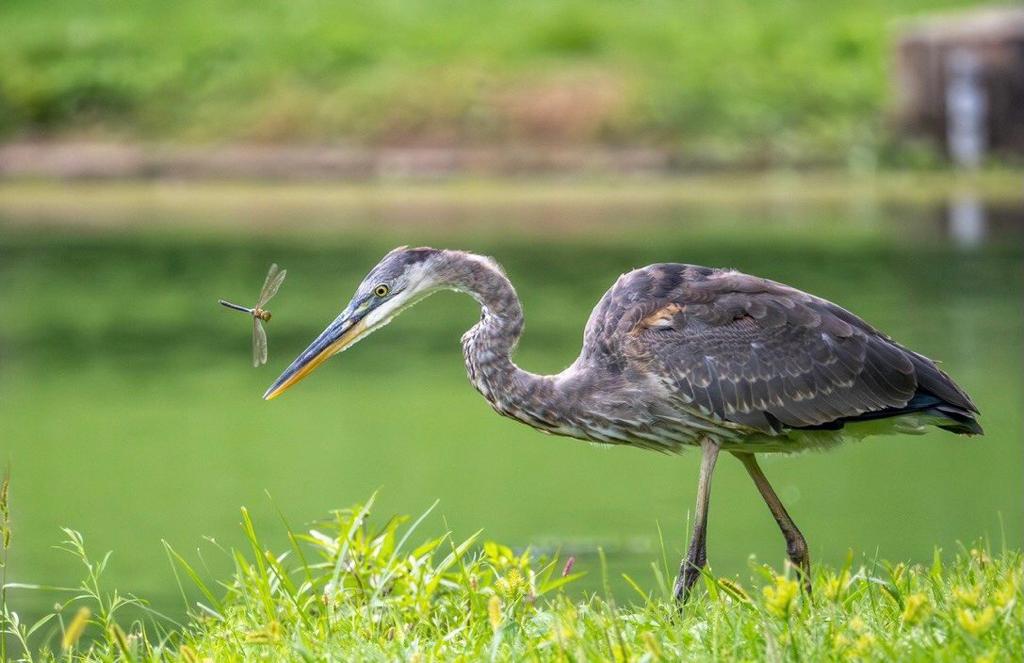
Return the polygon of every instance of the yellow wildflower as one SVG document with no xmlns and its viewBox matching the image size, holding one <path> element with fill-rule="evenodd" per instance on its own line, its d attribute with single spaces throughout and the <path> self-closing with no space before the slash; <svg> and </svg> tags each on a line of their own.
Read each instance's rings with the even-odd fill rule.
<svg viewBox="0 0 1024 663">
<path fill-rule="evenodd" d="M 89 608 L 83 606 L 79 608 L 75 616 L 64 633 L 61 644 L 63 650 L 67 650 L 71 648 L 76 644 L 83 634 L 91 616 L 91 612 Z"/>
<path fill-rule="evenodd" d="M 838 650 L 842 650 L 846 648 L 851 644 L 851 640 L 843 633 L 836 633 L 833 638 L 832 644 L 834 649 Z"/>
<path fill-rule="evenodd" d="M 971 635 L 975 637 L 979 637 L 989 630 L 994 625 L 996 614 L 994 608 L 990 606 L 977 613 L 969 609 L 965 608 L 958 609 L 956 614 L 958 622 L 963 629 Z"/>
<path fill-rule="evenodd" d="M 860 633 L 864 631 L 867 626 L 863 619 L 859 616 L 854 616 L 849 623 L 850 628 L 856 632 Z"/>
<path fill-rule="evenodd" d="M 824 584 L 824 594 L 827 599 L 831 601 L 836 602 L 842 599 L 850 580 L 849 571 L 844 570 L 839 576 L 830 573 Z"/>
<path fill-rule="evenodd" d="M 971 607 L 977 607 L 981 599 L 982 589 L 980 584 L 968 589 L 958 587 L 954 588 L 953 593 L 954 597 L 958 603 Z"/>
<path fill-rule="evenodd" d="M 497 595 L 493 595 L 489 600 L 488 605 L 488 616 L 492 631 L 497 632 L 502 623 L 501 604 L 501 600 Z"/>
<path fill-rule="evenodd" d="M 521 571 L 517 568 L 510 568 L 504 577 L 500 578 L 495 584 L 497 591 L 505 597 L 510 599 L 514 599 L 522 595 L 527 590 L 527 583 Z"/>
<path fill-rule="evenodd" d="M 924 620 L 930 614 L 931 608 L 925 595 L 921 593 L 910 594 L 906 599 L 902 617 L 903 622 L 907 625 L 912 625 Z"/>
<path fill-rule="evenodd" d="M 762 589 L 765 601 L 765 606 L 770 613 L 781 618 L 787 617 L 792 609 L 794 601 L 799 592 L 799 585 L 795 580 L 791 580 L 782 576 L 776 576 L 774 586 L 767 586 Z"/>
<path fill-rule="evenodd" d="M 1011 576 L 1003 586 L 993 592 L 992 597 L 993 603 L 1000 609 L 1005 609 L 1013 603 L 1019 590 L 1019 579 L 1015 576 Z"/>
<path fill-rule="evenodd" d="M 506 577 L 511 591 L 513 593 L 519 592 L 525 584 L 525 579 L 519 569 L 513 568 L 508 573 Z"/>
</svg>

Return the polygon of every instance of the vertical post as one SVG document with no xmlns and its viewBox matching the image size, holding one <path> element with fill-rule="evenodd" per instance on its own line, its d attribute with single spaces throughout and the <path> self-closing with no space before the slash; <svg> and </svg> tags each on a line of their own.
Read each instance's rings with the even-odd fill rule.
<svg viewBox="0 0 1024 663">
<path fill-rule="evenodd" d="M 979 57 L 968 48 L 958 47 L 951 51 L 946 62 L 946 88 L 945 93 L 948 152 L 955 167 L 960 171 L 968 174 L 967 178 L 960 178 L 949 206 L 949 232 L 955 244 L 963 248 L 972 248 L 982 243 L 986 234 L 985 211 L 977 195 L 971 174 L 982 164 L 987 146 L 987 116 L 988 104 Z"/>
<path fill-rule="evenodd" d="M 983 85 L 981 64 L 977 56 L 968 48 L 956 48 L 950 52 L 946 65 L 946 85 L 945 96 L 948 151 L 955 166 L 972 170 L 977 168 L 982 162 L 986 149 L 987 96 Z"/>
</svg>

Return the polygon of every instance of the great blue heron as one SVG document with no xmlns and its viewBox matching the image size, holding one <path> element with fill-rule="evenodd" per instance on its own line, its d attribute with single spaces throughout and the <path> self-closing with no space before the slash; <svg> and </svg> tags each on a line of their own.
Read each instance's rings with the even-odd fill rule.
<svg viewBox="0 0 1024 663">
<path fill-rule="evenodd" d="M 931 425 L 960 434 L 982 434 L 971 398 L 929 359 L 899 345 L 855 315 L 830 302 L 785 285 L 732 270 L 671 263 L 655 264 L 623 274 L 598 302 L 585 328 L 582 351 L 573 364 L 557 375 L 537 375 L 520 369 L 509 358 L 524 328 L 522 306 L 511 283 L 494 259 L 459 251 L 401 247 L 388 253 L 364 278 L 347 307 L 277 379 L 263 397 L 274 399 L 332 356 L 387 324 L 399 313 L 442 288 L 468 293 L 482 305 L 481 319 L 461 339 L 469 379 L 496 411 L 545 432 L 603 443 L 631 445 L 670 453 L 698 446 L 702 452 L 693 534 L 673 590 L 676 598 L 684 601 L 706 562 L 706 535 L 711 477 L 720 449 L 740 459 L 782 530 L 789 558 L 810 590 L 808 544 L 759 467 L 755 454 L 798 451 L 831 446 L 847 438 L 882 433 L 923 433 Z"/>
</svg>

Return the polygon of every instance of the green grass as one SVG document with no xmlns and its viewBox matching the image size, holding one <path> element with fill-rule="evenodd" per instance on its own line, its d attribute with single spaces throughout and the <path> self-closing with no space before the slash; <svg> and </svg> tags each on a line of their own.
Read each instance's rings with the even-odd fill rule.
<svg viewBox="0 0 1024 663">
<path fill-rule="evenodd" d="M 110 555 L 97 561 L 88 556 L 82 535 L 68 529 L 64 549 L 85 566 L 85 580 L 35 625 L 23 624 L 4 606 L 4 626 L 12 651 L 21 646 L 25 660 L 47 661 L 410 660 L 658 661 L 663 660 L 1019 660 L 1024 648 L 1021 553 L 1014 550 L 961 549 L 948 561 L 937 551 L 929 566 L 850 560 L 840 568 L 816 567 L 814 596 L 801 595 L 792 570 L 750 561 L 748 578 L 718 577 L 708 570 L 693 600 L 680 612 L 670 598 L 671 560 L 659 560 L 650 565 L 659 589 L 650 595 L 640 590 L 623 602 L 601 593 L 571 599 L 563 590 L 578 577 L 569 562 L 482 541 L 478 533 L 460 541 L 447 532 L 425 535 L 419 527 L 430 510 L 414 522 L 407 518 L 374 519 L 373 501 L 334 513 L 307 533 L 293 532 L 285 522 L 290 548 L 269 552 L 244 508 L 241 516 L 246 545 L 236 550 L 213 549 L 233 561 L 234 574 L 218 583 L 204 577 L 202 556 L 192 558 L 166 546 L 185 593 L 199 596 L 181 625 L 147 609 L 144 601 L 105 590 L 101 579 Z"/>
<path fill-rule="evenodd" d="M 42 4 L 28 0 L 8 0 L 0 5 L 0 130 L 8 135 L 76 135 L 196 141 L 234 140 L 408 144 L 636 143 L 682 148 L 691 154 L 781 162 L 794 158 L 852 159 L 885 151 L 884 113 L 890 102 L 887 71 L 893 23 L 903 17 L 979 4 L 970 0 L 870 0 L 854 3 L 649 0 L 643 3 L 579 0 L 504 2 L 415 2 L 331 3 L 309 0 L 270 3 L 142 0 L 128 4 L 80 0 Z"/>
</svg>

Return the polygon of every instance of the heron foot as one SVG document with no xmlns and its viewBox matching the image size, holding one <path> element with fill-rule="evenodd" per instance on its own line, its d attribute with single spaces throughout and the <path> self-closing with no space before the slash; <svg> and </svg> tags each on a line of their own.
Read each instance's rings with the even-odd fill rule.
<svg viewBox="0 0 1024 663">
<path fill-rule="evenodd" d="M 701 439 L 702 456 L 693 531 L 687 552 L 681 564 L 673 592 L 676 601 L 682 603 L 688 599 L 692 588 L 706 563 L 706 544 L 708 509 L 710 498 L 710 486 L 711 478 L 720 448 L 719 444 L 710 438 Z"/>
<path fill-rule="evenodd" d="M 800 577 L 802 589 L 809 597 L 812 593 L 811 564 L 806 542 L 799 530 L 796 530 L 795 536 L 791 535 L 787 535 L 787 556 L 790 562 L 797 571 Z"/>
<path fill-rule="evenodd" d="M 758 464 L 754 454 L 746 453 L 736 453 L 735 455 L 744 465 L 776 521 L 786 541 L 787 558 L 797 571 L 800 576 L 802 590 L 810 597 L 812 589 L 811 578 L 811 570 L 808 546 L 804 537 L 788 513 Z"/>
<path fill-rule="evenodd" d="M 706 560 L 692 560 L 688 557 L 681 562 L 679 573 L 675 582 L 673 594 L 675 600 L 681 604 L 686 603 L 691 593 L 693 586 L 701 575 L 703 569 L 706 564 Z"/>
</svg>

